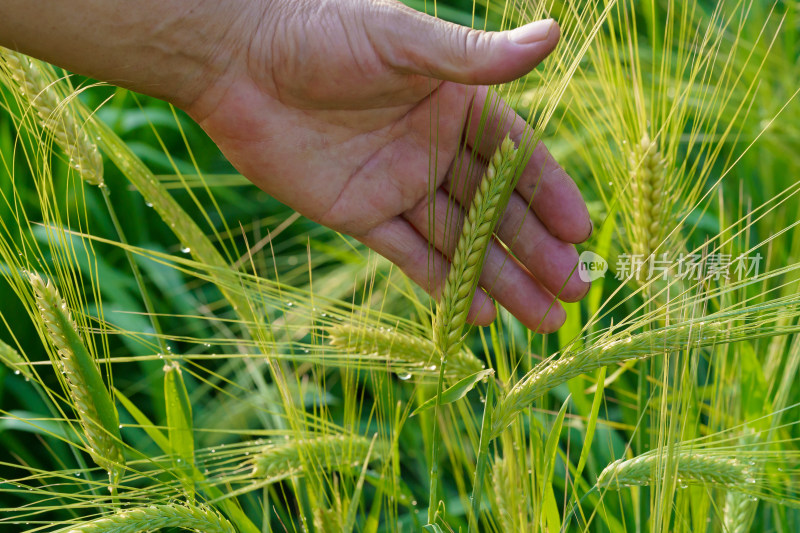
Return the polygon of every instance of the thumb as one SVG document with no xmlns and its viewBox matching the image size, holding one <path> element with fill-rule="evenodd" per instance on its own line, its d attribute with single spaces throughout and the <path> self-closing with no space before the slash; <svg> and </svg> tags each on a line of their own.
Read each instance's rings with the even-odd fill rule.
<svg viewBox="0 0 800 533">
<path fill-rule="evenodd" d="M 542 61 L 556 46 L 560 33 L 557 23 L 551 19 L 536 21 L 510 31 L 500 32 L 485 32 L 454 24 L 423 14 L 397 2 L 379 2 L 372 4 L 372 9 L 367 9 L 365 25 L 377 52 L 388 65 L 400 71 L 464 84 L 483 85 L 512 81 L 527 73 Z"/>
</svg>

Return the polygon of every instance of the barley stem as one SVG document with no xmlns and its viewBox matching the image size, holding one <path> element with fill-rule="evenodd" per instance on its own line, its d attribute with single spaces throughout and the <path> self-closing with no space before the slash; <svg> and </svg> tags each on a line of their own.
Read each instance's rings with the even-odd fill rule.
<svg viewBox="0 0 800 533">
<path fill-rule="evenodd" d="M 484 477 L 489 458 L 489 447 L 493 406 L 494 406 L 494 383 L 490 382 L 487 390 L 484 413 L 481 428 L 478 455 L 476 461 L 476 467 L 473 480 L 472 505 L 471 513 L 469 518 L 468 531 L 470 533 L 477 531 L 480 519 L 480 509 L 482 497 L 484 489 Z"/>
</svg>

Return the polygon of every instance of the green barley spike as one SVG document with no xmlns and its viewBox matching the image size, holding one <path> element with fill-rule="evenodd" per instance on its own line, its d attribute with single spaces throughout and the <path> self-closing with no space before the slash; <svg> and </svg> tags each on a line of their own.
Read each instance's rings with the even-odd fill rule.
<svg viewBox="0 0 800 533">
<path fill-rule="evenodd" d="M 745 533 L 751 530 L 752 521 L 758 504 L 758 499 L 747 493 L 733 489 L 727 491 L 723 511 L 723 519 L 725 527 L 725 531 L 729 533 Z M 753 431 L 744 435 L 739 439 L 742 446 L 756 450 L 759 443 L 759 435 Z"/>
<path fill-rule="evenodd" d="M 206 533 L 235 533 L 235 529 L 226 519 L 210 508 L 183 504 L 163 504 L 122 510 L 110 515 L 63 530 L 67 533 L 134 533 L 171 528 L 189 529 Z"/>
<path fill-rule="evenodd" d="M 501 206 L 501 199 L 508 190 L 515 176 L 518 149 L 507 135 L 492 157 L 478 189 L 472 201 L 459 238 L 434 322 L 434 342 L 442 358 L 450 358 L 460 351 L 462 331 L 473 299 L 474 293 Z"/>
<path fill-rule="evenodd" d="M 647 257 L 651 254 L 662 241 L 665 226 L 665 219 L 668 215 L 667 207 L 667 171 L 668 163 L 658 150 L 658 144 L 650 139 L 648 135 L 644 135 L 629 154 L 628 159 L 633 207 L 634 235 L 633 243 L 634 253 Z"/>
<path fill-rule="evenodd" d="M 267 478 L 275 481 L 302 474 L 309 465 L 328 470 L 336 470 L 350 466 L 360 466 L 368 454 L 372 440 L 364 437 L 344 435 L 327 435 L 301 439 L 291 440 L 265 446 L 252 461 L 252 476 L 258 478 Z M 379 442 L 374 448 L 371 455 L 372 460 L 380 459 L 385 455 L 386 445 Z"/>
<path fill-rule="evenodd" d="M 400 368 L 411 373 L 436 371 L 436 366 L 430 367 L 432 361 L 438 364 L 438 358 L 435 358 L 436 347 L 432 341 L 403 333 L 394 329 L 380 328 L 350 324 L 337 324 L 328 329 L 331 345 L 344 349 L 352 353 L 375 354 L 387 357 Z M 483 370 L 484 364 L 471 352 L 463 349 L 451 354 L 446 367 L 446 375 L 456 379 L 461 379 Z"/>
<path fill-rule="evenodd" d="M 496 409 L 494 417 L 493 435 L 498 436 L 513 420 L 516 415 L 526 408 L 535 400 L 554 388 L 578 376 L 603 367 L 635 359 L 641 359 L 686 348 L 687 346 L 696 347 L 711 345 L 721 340 L 727 321 L 719 320 L 704 322 L 687 322 L 632 335 L 626 332 L 603 339 L 575 352 L 568 351 L 556 359 L 547 359 L 538 364 L 510 389 Z"/>
<path fill-rule="evenodd" d="M 685 452 L 679 453 L 675 458 L 676 473 L 680 483 L 687 484 L 715 484 L 741 490 L 747 489 L 752 473 L 751 466 L 738 460 L 702 451 L 693 453 Z M 623 487 L 648 485 L 657 474 L 658 464 L 665 454 L 664 449 L 658 449 L 627 460 L 616 460 L 603 470 L 597 480 L 598 487 L 618 490 Z"/>
<path fill-rule="evenodd" d="M 42 126 L 53 135 L 54 142 L 67 154 L 69 166 L 78 172 L 89 185 L 104 186 L 104 170 L 102 158 L 95 143 L 91 140 L 83 127 L 79 114 L 70 105 L 66 105 L 55 84 L 56 78 L 50 71 L 48 66 L 24 55 L 7 49 L 0 48 L 0 58 L 4 61 L 11 78 L 18 87 L 21 94 L 35 112 Z"/>
<path fill-rule="evenodd" d="M 88 442 L 89 452 L 96 464 L 109 472 L 110 480 L 115 484 L 119 480 L 125 463 L 122 450 L 118 416 L 113 402 L 102 378 L 96 362 L 87 349 L 79 334 L 66 302 L 52 283 L 45 281 L 36 273 L 30 275 L 30 280 L 42 320 L 49 334 L 49 339 L 58 352 L 60 366 L 65 378 L 69 395 L 73 402 Z"/>
</svg>

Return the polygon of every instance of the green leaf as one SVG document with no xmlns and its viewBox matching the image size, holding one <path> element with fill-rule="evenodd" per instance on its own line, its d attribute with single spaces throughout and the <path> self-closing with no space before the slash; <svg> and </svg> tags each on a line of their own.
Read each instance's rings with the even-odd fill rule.
<svg viewBox="0 0 800 533">
<path fill-rule="evenodd" d="M 468 531 L 472 532 L 477 530 L 480 519 L 480 509 L 483 490 L 485 472 L 489 455 L 488 450 L 491 437 L 492 416 L 494 405 L 494 383 L 490 381 L 487 391 L 485 406 L 480 435 L 479 448 L 473 484 L 472 501 L 472 511 L 469 518 Z"/>
<path fill-rule="evenodd" d="M 444 533 L 444 532 L 441 527 L 436 524 L 428 524 L 422 527 L 423 530 L 435 533 Z"/>
<path fill-rule="evenodd" d="M 542 478 L 542 485 L 543 509 L 551 530 L 556 531 L 560 531 L 560 525 L 554 522 L 559 522 L 557 505 L 552 492 L 552 479 L 558 446 L 559 441 L 565 415 L 571 397 L 567 397 L 563 403 L 547 439 L 544 452 L 544 466 Z"/>
<path fill-rule="evenodd" d="M 594 247 L 593 251 L 602 257 L 609 259 L 612 251 L 613 237 L 617 228 L 615 223 L 617 204 L 614 204 L 610 209 L 608 215 L 602 223 L 597 237 L 594 241 Z M 604 291 L 604 287 L 606 276 L 601 278 L 592 282 L 591 288 L 586 299 L 587 305 L 587 309 L 589 316 L 593 316 L 600 308 Z M 609 270 L 605 275 L 607 276 L 611 275 Z"/>
<path fill-rule="evenodd" d="M 145 432 L 165 454 L 171 454 L 171 447 L 169 441 L 162 431 L 158 429 L 138 407 L 120 391 L 114 387 L 115 393 L 120 402 Z"/>
<path fill-rule="evenodd" d="M 565 415 L 571 396 L 568 396 L 563 403 L 547 439 L 544 452 L 545 467 L 544 474 L 542 478 L 544 483 L 550 483 L 553 471 L 552 467 L 555 461 L 556 454 Z"/>
<path fill-rule="evenodd" d="M 7 413 L 0 421 L 0 434 L 10 430 L 32 433 L 47 436 L 53 436 L 64 441 L 74 446 L 79 445 L 81 441 L 79 436 L 73 427 L 63 420 L 51 420 L 40 414 L 22 410 L 14 410 Z"/>
<path fill-rule="evenodd" d="M 191 407 L 180 367 L 177 361 L 164 365 L 165 379 L 165 395 L 169 442 L 175 465 L 185 478 L 191 479 L 194 465 L 194 448 L 192 414 Z"/>
<path fill-rule="evenodd" d="M 494 369 L 486 369 L 462 379 L 446 390 L 442 392 L 439 404 L 440 406 L 452 403 L 464 397 L 475 387 L 477 383 L 489 376 L 494 374 Z M 419 413 L 432 408 L 436 405 L 436 397 L 434 396 L 423 403 L 413 412 L 411 416 L 415 416 Z"/>
<path fill-rule="evenodd" d="M 596 425 L 600 407 L 602 403 L 604 394 L 604 382 L 606 377 L 607 367 L 601 367 L 596 382 L 596 388 L 586 431 L 579 461 L 575 476 L 576 478 L 580 476 L 584 468 L 589 456 L 593 439 L 595 433 Z"/>
<path fill-rule="evenodd" d="M 560 513 L 553 489 L 552 484 L 549 483 L 544 494 L 544 501 L 543 512 L 549 531 L 561 531 L 561 526 Z"/>
</svg>

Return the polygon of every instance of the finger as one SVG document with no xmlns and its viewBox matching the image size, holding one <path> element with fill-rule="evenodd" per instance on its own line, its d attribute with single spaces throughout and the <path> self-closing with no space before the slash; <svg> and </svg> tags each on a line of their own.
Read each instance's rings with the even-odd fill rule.
<svg viewBox="0 0 800 533">
<path fill-rule="evenodd" d="M 549 292 L 558 295 L 559 299 L 566 301 L 578 301 L 588 292 L 590 284 L 582 281 L 577 274 L 578 254 L 573 246 L 553 236 L 530 209 L 526 202 L 516 193 L 511 195 L 508 205 L 495 231 L 499 239 L 507 245 L 527 270 L 531 272 Z M 468 148 L 455 161 L 442 186 L 462 207 L 469 204 L 485 172 L 486 164 L 474 156 Z"/>
<path fill-rule="evenodd" d="M 531 158 L 516 186 L 516 190 L 525 202 L 531 204 L 538 217 L 553 235 L 566 242 L 579 243 L 586 241 L 592 234 L 593 228 L 587 207 L 576 184 L 561 166 L 557 163 L 544 144 L 540 141 L 535 148 Z"/>
<path fill-rule="evenodd" d="M 502 220 L 496 231 L 497 236 L 511 249 L 514 254 L 550 292 L 557 295 L 560 300 L 574 302 L 583 298 L 589 291 L 591 284 L 580 279 L 577 268 L 580 256 L 574 246 L 553 236 L 534 213 L 530 210 L 527 203 L 517 194 L 512 194 Z"/>
<path fill-rule="evenodd" d="M 497 301 L 531 330 L 542 332 L 551 332 L 556 330 L 563 324 L 565 317 L 564 309 L 552 295 L 515 259 L 507 254 L 497 242 L 492 239 L 480 278 L 480 283 Z M 447 257 L 451 257 L 455 249 L 457 239 L 452 235 L 459 235 L 463 222 L 463 213 L 459 205 L 449 198 L 441 188 L 434 196 L 432 202 L 427 198 L 403 216 L 422 234 L 429 235 L 436 247 Z"/>
<path fill-rule="evenodd" d="M 591 235 L 592 226 L 586 205 L 576 184 L 555 160 L 541 141 L 533 150 L 529 161 L 522 173 L 515 189 L 525 201 L 530 203 L 538 217 L 553 235 L 566 242 L 577 243 L 583 242 Z M 489 159 L 508 133 L 515 143 L 522 148 L 532 140 L 533 132 L 526 122 L 509 107 L 496 93 L 490 92 L 488 88 L 478 88 L 475 92 L 471 109 L 468 115 L 466 129 L 467 142 L 480 156 Z"/>
<path fill-rule="evenodd" d="M 416 11 L 397 2 L 373 2 L 367 10 L 367 30 L 372 44 L 385 63 L 400 71 L 466 84 L 491 84 L 507 82 L 518 78 L 529 72 L 545 58 L 556 46 L 560 33 L 558 26 L 552 19 L 536 21 L 511 31 L 501 32 L 485 32 L 447 22 Z"/>
<path fill-rule="evenodd" d="M 363 243 L 398 266 L 407 276 L 435 298 L 439 298 L 450 264 L 444 256 L 431 248 L 426 240 L 405 220 L 396 217 L 384 222 L 358 239 Z M 466 320 L 474 325 L 487 326 L 494 320 L 496 314 L 494 304 L 487 294 L 477 288 Z"/>
</svg>

